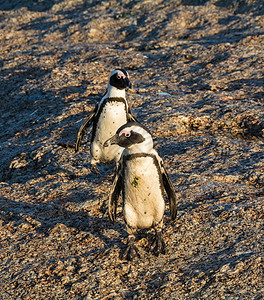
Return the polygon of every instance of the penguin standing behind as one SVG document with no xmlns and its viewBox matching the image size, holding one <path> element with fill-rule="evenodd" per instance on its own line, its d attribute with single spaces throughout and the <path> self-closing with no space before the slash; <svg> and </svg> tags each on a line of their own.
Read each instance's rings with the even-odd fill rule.
<svg viewBox="0 0 264 300">
<path fill-rule="evenodd" d="M 99 162 L 109 162 L 113 160 L 117 162 L 119 161 L 123 148 L 117 145 L 113 145 L 107 148 L 103 147 L 103 142 L 113 136 L 117 129 L 124 124 L 130 121 L 136 121 L 131 112 L 125 97 L 125 90 L 127 87 L 131 88 L 131 85 L 127 71 L 123 69 L 116 69 L 111 74 L 108 83 L 107 91 L 101 100 L 96 106 L 92 114 L 87 119 L 80 128 L 77 137 L 75 145 L 75 152 L 78 152 L 83 137 L 89 126 L 93 123 L 91 143 L 91 169 L 93 172 L 100 173 L 95 165 Z"/>
<path fill-rule="evenodd" d="M 163 165 L 162 160 L 153 148 L 153 141 L 151 135 L 145 127 L 135 122 L 130 122 L 120 127 L 117 131 L 115 135 L 104 143 L 104 147 L 109 147 L 112 145 L 118 145 L 125 148 L 122 154 L 116 176 L 113 183 L 109 198 L 109 208 L 108 206 L 110 220 L 114 223 L 116 219 L 117 204 L 119 196 L 122 190 L 123 204 L 123 212 L 128 234 L 128 241 L 127 248 L 124 255 L 125 259 L 132 260 L 135 256 L 139 256 L 139 252 L 134 242 L 137 229 L 150 228 L 154 228 L 155 234 L 153 241 L 150 248 L 157 256 L 161 253 L 165 253 L 165 244 L 162 235 L 163 218 L 165 209 L 165 205 L 164 188 L 169 199 L 170 214 L 173 221 L 176 217 L 177 211 L 176 195 L 171 181 Z"/>
</svg>

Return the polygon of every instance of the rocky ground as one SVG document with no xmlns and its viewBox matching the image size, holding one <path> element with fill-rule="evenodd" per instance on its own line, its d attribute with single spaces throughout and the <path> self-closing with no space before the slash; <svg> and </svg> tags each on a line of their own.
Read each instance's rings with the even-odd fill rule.
<svg viewBox="0 0 264 300">
<path fill-rule="evenodd" d="M 264 123 L 264 2 L 251 0 L 218 0 L 134 1 L 58 0 L 12 1 L 2 0 L 0 4 L 0 64 L 1 68 L 0 107 L 1 112 L 0 127 L 0 184 L 1 190 L 0 211 L 1 241 L 0 256 L 0 299 L 264 299 L 263 277 Z M 156 257 L 146 250 L 152 233 L 149 229 L 138 233 L 137 245 L 142 257 L 130 263 L 122 259 L 126 242 L 126 233 L 120 204 L 117 223 L 111 224 L 107 216 L 107 202 L 113 171 L 112 166 L 100 165 L 101 175 L 90 173 L 89 130 L 79 153 L 57 146 L 58 142 L 73 143 L 80 126 L 104 92 L 109 74 L 117 67 L 126 68 L 129 72 L 133 86 L 126 94 L 135 116 L 151 130 L 158 150 L 172 179 L 178 197 L 178 216 L 174 222 L 170 221 L 168 207 L 165 213 L 164 237 L 167 247 L 167 254 Z"/>
</svg>

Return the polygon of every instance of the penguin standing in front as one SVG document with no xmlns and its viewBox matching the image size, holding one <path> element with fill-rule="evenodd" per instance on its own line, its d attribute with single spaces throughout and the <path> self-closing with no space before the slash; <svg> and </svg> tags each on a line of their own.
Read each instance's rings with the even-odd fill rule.
<svg viewBox="0 0 264 300">
<path fill-rule="evenodd" d="M 123 258 L 130 260 L 139 255 L 138 249 L 134 243 L 135 239 L 135 234 L 138 229 L 149 228 L 154 228 L 155 232 L 154 238 L 150 248 L 157 256 L 161 253 L 165 253 L 165 243 L 162 236 L 162 231 L 163 219 L 165 208 L 165 190 L 168 196 L 171 219 L 176 219 L 177 209 L 176 195 L 171 181 L 163 165 L 163 161 L 158 154 L 153 148 L 153 141 L 151 135 L 145 127 L 138 123 L 134 122 L 129 122 L 119 128 L 114 136 L 107 140 L 104 144 L 105 148 L 115 145 L 125 148 L 122 154 L 110 194 L 109 199 L 109 208 L 108 206 L 110 220 L 114 223 L 116 219 L 117 204 L 119 196 L 122 190 L 123 204 L 123 212 L 128 234 L 128 239 L 127 248 Z"/>
<path fill-rule="evenodd" d="M 124 124 L 131 121 L 136 121 L 131 112 L 126 99 L 125 92 L 126 87 L 131 88 L 131 83 L 127 71 L 123 69 L 116 69 L 111 74 L 108 83 L 107 90 L 100 102 L 96 106 L 92 114 L 87 119 L 80 128 L 77 137 L 75 145 L 75 152 L 78 152 L 83 137 L 88 127 L 93 123 L 91 143 L 91 170 L 96 173 L 100 173 L 95 165 L 99 162 L 109 162 L 115 160 L 117 164 L 124 149 L 117 145 L 113 145 L 107 148 L 103 147 L 104 142 L 112 136 L 113 136 L 117 129 Z"/>
</svg>

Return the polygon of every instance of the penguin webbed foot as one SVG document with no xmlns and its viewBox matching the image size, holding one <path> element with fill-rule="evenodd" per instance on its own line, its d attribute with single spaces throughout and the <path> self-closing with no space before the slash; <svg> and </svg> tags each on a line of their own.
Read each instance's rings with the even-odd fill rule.
<svg viewBox="0 0 264 300">
<path fill-rule="evenodd" d="M 166 246 L 164 240 L 162 236 L 162 234 L 161 230 L 157 231 L 156 231 L 154 236 L 151 242 L 149 249 L 151 251 L 155 254 L 153 255 L 159 256 L 160 252 L 161 254 L 165 254 L 166 252 Z"/>
<path fill-rule="evenodd" d="M 140 258 L 139 250 L 138 249 L 134 243 L 135 239 L 135 236 L 129 236 L 128 239 L 128 243 L 127 247 L 123 256 L 123 258 L 127 260 L 132 261 L 135 257 Z"/>
</svg>

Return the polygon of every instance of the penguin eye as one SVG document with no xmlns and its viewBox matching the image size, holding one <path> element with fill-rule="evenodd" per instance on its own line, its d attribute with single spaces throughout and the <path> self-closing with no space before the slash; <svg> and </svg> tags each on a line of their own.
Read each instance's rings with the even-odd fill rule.
<svg viewBox="0 0 264 300">
<path fill-rule="evenodd" d="M 117 79 L 121 79 L 121 75 L 119 74 L 117 74 Z"/>
<path fill-rule="evenodd" d="M 126 136 L 127 138 L 131 136 L 131 133 L 130 132 L 126 132 L 125 134 L 125 138 Z"/>
</svg>

